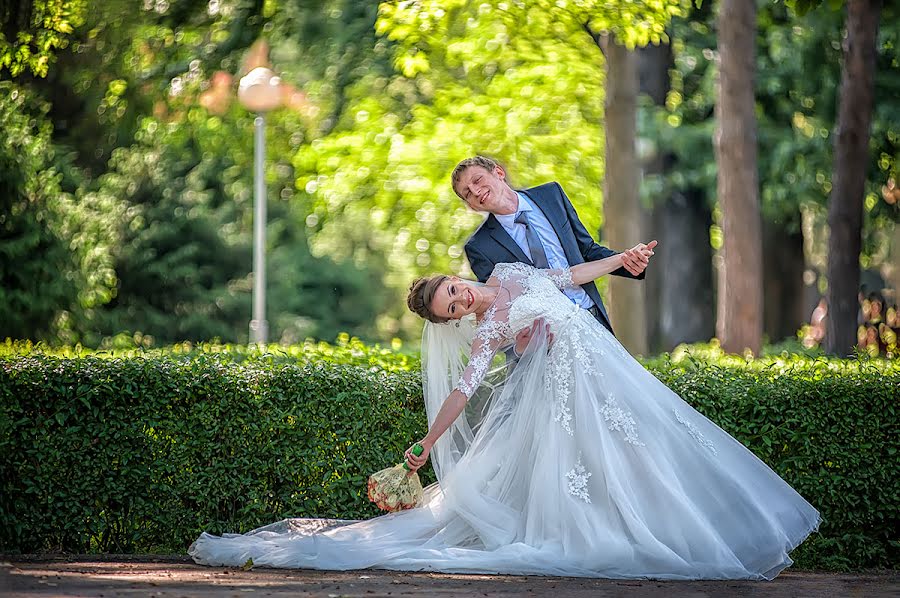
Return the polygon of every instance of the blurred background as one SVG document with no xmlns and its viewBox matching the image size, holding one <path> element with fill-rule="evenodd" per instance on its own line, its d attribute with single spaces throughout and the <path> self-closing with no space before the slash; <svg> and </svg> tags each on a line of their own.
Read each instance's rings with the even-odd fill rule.
<svg viewBox="0 0 900 598">
<path fill-rule="evenodd" d="M 716 21 L 727 2 L 553 2 L 293 0 L 3 0 L 0 14 L 0 337 L 93 347 L 157 346 L 186 341 L 248 342 L 252 284 L 254 115 L 238 102 L 238 81 L 254 67 L 267 66 L 283 81 L 281 106 L 267 114 L 265 184 L 267 199 L 267 314 L 270 341 L 291 345 L 309 338 L 332 341 L 344 332 L 370 342 L 417 346 L 422 323 L 405 310 L 405 291 L 416 275 L 444 271 L 471 277 L 462 248 L 482 217 L 466 209 L 450 188 L 449 174 L 458 161 L 479 153 L 501 160 L 518 188 L 559 181 L 594 238 L 618 250 L 655 238 L 661 241 L 644 283 L 603 284 L 617 332 L 630 351 L 647 354 L 724 335 L 730 351 L 760 351 L 763 344 L 813 351 L 828 335 L 829 255 L 848 254 L 859 270 L 849 274 L 856 346 L 874 355 L 896 354 L 897 292 L 900 281 L 900 176 L 900 20 L 888 2 L 878 13 L 867 151 L 857 162 L 835 150 L 849 2 L 756 2 L 747 77 L 739 78 L 755 98 L 748 135 L 758 151 L 737 166 L 758 173 L 744 206 L 755 217 L 731 219 L 719 185 L 730 166 L 716 155 L 717 109 L 720 46 L 731 42 Z M 861 176 L 859 246 L 829 247 L 829 211 L 839 199 L 833 189 L 840 167 Z M 738 279 L 761 295 L 752 314 L 730 309 L 725 292 Z M 724 256 L 725 236 L 744 234 L 759 267 L 740 250 Z M 730 326 L 751 326 L 749 337 L 729 337 Z"/>
</svg>

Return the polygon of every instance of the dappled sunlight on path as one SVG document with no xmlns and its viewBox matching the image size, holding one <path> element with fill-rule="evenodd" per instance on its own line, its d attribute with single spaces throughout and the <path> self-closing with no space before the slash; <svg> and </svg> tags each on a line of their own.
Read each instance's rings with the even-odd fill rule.
<svg viewBox="0 0 900 598">
<path fill-rule="evenodd" d="M 514 595 L 582 597 L 645 596 L 674 598 L 681 597 L 720 597 L 753 596 L 778 597 L 801 596 L 832 597 L 855 595 L 872 597 L 900 595 L 900 572 L 844 574 L 787 571 L 772 582 L 723 581 L 663 582 L 648 580 L 619 580 L 489 575 L 466 575 L 372 571 L 332 572 L 328 571 L 215 568 L 194 565 L 185 557 L 88 556 L 65 558 L 36 558 L 0 562 L 0 594 L 10 598 L 49 596 L 135 596 L 210 597 L 214 596 L 281 595 L 334 597 L 410 596 L 435 595 L 443 597 L 460 596 L 510 596 Z"/>
</svg>

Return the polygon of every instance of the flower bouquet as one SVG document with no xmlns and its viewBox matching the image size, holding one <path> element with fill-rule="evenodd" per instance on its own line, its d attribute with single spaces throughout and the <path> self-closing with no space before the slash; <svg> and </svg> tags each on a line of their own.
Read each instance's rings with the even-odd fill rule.
<svg viewBox="0 0 900 598">
<path fill-rule="evenodd" d="M 368 498 L 381 509 L 390 512 L 394 512 L 417 507 L 422 498 L 423 494 L 422 485 L 416 472 L 410 471 L 408 466 L 406 462 L 374 473 L 368 478 Z M 412 451 L 416 456 L 421 455 L 425 449 L 418 443 L 413 446 Z"/>
</svg>

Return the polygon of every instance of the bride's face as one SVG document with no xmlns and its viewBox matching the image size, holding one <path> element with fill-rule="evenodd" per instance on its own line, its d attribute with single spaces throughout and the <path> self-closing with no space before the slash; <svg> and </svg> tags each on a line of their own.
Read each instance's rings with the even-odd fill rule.
<svg viewBox="0 0 900 598">
<path fill-rule="evenodd" d="M 445 318 L 458 319 L 475 312 L 477 308 L 482 302 L 482 293 L 479 287 L 470 282 L 462 280 L 457 277 L 450 277 L 439 286 L 431 305 L 432 311 L 437 315 Z"/>
</svg>

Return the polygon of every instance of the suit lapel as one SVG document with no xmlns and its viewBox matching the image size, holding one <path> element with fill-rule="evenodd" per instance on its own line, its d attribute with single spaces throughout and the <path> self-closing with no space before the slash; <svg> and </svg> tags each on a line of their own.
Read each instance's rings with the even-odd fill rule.
<svg viewBox="0 0 900 598">
<path fill-rule="evenodd" d="M 493 239 L 515 256 L 517 260 L 527 264 L 532 265 L 531 261 L 514 240 L 509 235 L 493 214 L 489 214 L 485 223 L 485 227 Z"/>
<path fill-rule="evenodd" d="M 571 231 L 567 230 L 554 207 L 547 202 L 542 201 L 544 198 L 528 189 L 519 191 L 527 196 L 534 206 L 540 209 L 550 223 L 554 230 L 565 254 L 569 265 L 574 265 L 585 262 L 573 241 Z"/>
</svg>

